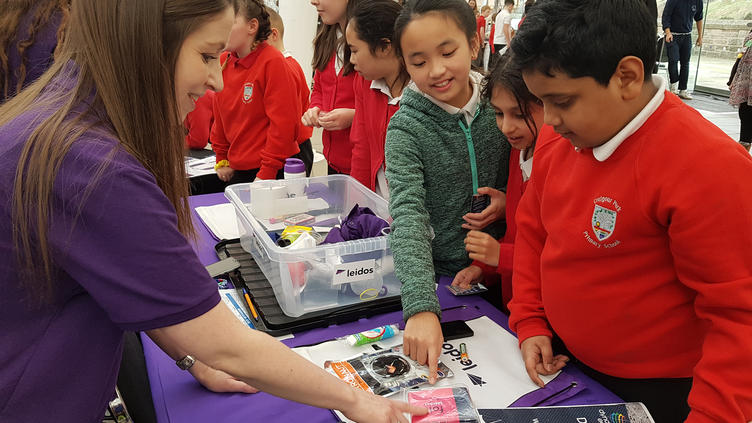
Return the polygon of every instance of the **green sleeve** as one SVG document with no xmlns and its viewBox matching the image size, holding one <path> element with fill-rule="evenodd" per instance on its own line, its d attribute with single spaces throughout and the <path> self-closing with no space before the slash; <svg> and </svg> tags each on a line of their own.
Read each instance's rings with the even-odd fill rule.
<svg viewBox="0 0 752 423">
<path fill-rule="evenodd" d="M 440 308 L 435 289 L 435 276 L 432 254 L 429 215 L 425 205 L 424 168 L 420 153 L 416 143 L 420 139 L 415 135 L 394 125 L 390 125 L 385 141 L 386 177 L 389 183 L 390 199 L 390 213 L 393 219 L 390 244 L 394 258 L 396 276 L 402 283 L 402 294 L 403 315 L 406 322 L 414 314 L 427 311 L 433 312 L 440 316 Z"/>
</svg>

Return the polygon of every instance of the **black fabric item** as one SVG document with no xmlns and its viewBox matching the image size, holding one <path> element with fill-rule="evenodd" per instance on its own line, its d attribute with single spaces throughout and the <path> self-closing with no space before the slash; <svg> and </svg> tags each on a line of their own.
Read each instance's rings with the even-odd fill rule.
<svg viewBox="0 0 752 423">
<path fill-rule="evenodd" d="M 157 423 L 156 413 L 155 413 L 142 345 L 139 335 L 133 332 L 126 332 L 124 338 L 124 344 L 122 358 L 117 382 L 117 386 L 124 401 L 129 414 L 134 422 L 143 423 Z"/>
<path fill-rule="evenodd" d="M 301 159 L 304 163 L 306 170 L 306 176 L 310 177 L 314 160 L 314 154 L 311 143 L 310 138 L 299 145 L 300 152 L 293 157 Z"/>
<path fill-rule="evenodd" d="M 739 105 L 740 131 L 740 142 L 745 142 L 749 143 L 752 142 L 752 106 L 744 102 Z"/>
<path fill-rule="evenodd" d="M 578 366 L 588 376 L 595 380 L 621 398 L 626 402 L 642 402 L 648 409 L 656 423 L 680 423 L 684 421 L 690 412 L 690 408 L 687 402 L 687 398 L 692 386 L 692 378 L 667 378 L 645 379 L 627 379 L 610 376 L 599 372 L 587 366 L 583 362 L 578 362 Z"/>
</svg>

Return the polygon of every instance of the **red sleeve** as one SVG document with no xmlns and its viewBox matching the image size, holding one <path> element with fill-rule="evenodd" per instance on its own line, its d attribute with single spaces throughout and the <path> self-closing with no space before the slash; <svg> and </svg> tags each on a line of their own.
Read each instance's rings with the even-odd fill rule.
<svg viewBox="0 0 752 423">
<path fill-rule="evenodd" d="M 350 133 L 350 141 L 352 145 L 352 151 L 350 175 L 372 190 L 375 188 L 371 183 L 370 166 L 370 148 L 368 141 L 366 124 L 364 118 L 368 112 L 364 103 L 365 89 L 371 89 L 364 86 L 364 79 L 359 75 L 353 79 L 353 86 L 355 98 L 355 114 L 352 123 Z"/>
<path fill-rule="evenodd" d="M 477 25 L 477 32 L 479 36 L 479 41 L 480 39 L 481 43 L 484 41 L 485 23 L 485 18 L 481 15 L 479 15 L 476 21 Z"/>
<path fill-rule="evenodd" d="M 323 96 L 321 82 L 321 72 L 317 68 L 314 73 L 314 81 L 310 101 L 309 108 L 318 107 L 323 110 Z"/>
<path fill-rule="evenodd" d="M 197 101 L 195 109 L 190 113 L 186 117 L 185 125 L 188 130 L 186 137 L 186 144 L 188 148 L 195 149 L 201 149 L 205 147 L 209 139 L 213 118 L 213 105 L 214 91 L 207 90 L 206 94 Z"/>
<path fill-rule="evenodd" d="M 266 135 L 266 142 L 260 154 L 261 158 L 261 165 L 257 177 L 261 179 L 275 179 L 277 173 L 284 165 L 285 159 L 299 152 L 296 137 L 296 130 L 301 113 L 296 81 L 284 58 L 280 54 L 280 57 L 269 61 L 266 65 L 264 78 L 265 82 L 263 97 L 264 111 L 269 120 L 269 125 Z"/>
<path fill-rule="evenodd" d="M 213 111 L 214 121 L 211 129 L 210 140 L 212 144 L 212 148 L 216 156 L 216 162 L 218 163 L 223 160 L 227 160 L 227 153 L 229 149 L 229 143 L 226 138 L 222 121 L 221 100 L 220 98 L 222 94 L 220 93 L 214 96 L 213 102 Z"/>
<path fill-rule="evenodd" d="M 546 175 L 544 171 L 546 167 L 545 159 L 547 135 L 552 139 L 557 136 L 550 127 L 544 126 L 541 130 L 535 152 L 535 160 L 533 164 L 533 175 L 528 182 L 524 193 L 516 210 L 515 219 L 517 226 L 517 232 L 514 243 L 512 285 L 513 296 L 508 306 L 510 312 L 509 327 L 517 334 L 520 344 L 529 337 L 542 335 L 551 337 L 552 333 L 546 318 L 542 298 L 541 287 L 540 258 L 547 236 L 546 230 L 541 221 L 539 190 L 535 183 L 544 184 Z"/>
<path fill-rule="evenodd" d="M 696 136 L 705 141 L 688 147 L 688 151 L 673 158 L 670 171 L 666 172 L 664 158 L 680 143 L 646 143 L 651 150 L 642 156 L 656 158 L 636 163 L 636 171 L 647 179 L 657 174 L 663 182 L 652 192 L 641 192 L 646 212 L 668 224 L 669 245 L 679 281 L 696 293 L 693 303 L 696 315 L 707 323 L 701 358 L 694 367 L 692 387 L 687 400 L 692 410 L 686 423 L 711 422 L 746 422 L 752 420 L 752 367 L 748 364 L 752 353 L 752 263 L 750 249 L 752 241 L 752 160 L 746 151 L 715 127 L 703 132 L 691 127 L 676 132 L 675 125 L 665 124 L 667 132 L 655 136 L 680 139 Z M 702 121 L 701 116 L 693 110 L 695 123 Z"/>
</svg>

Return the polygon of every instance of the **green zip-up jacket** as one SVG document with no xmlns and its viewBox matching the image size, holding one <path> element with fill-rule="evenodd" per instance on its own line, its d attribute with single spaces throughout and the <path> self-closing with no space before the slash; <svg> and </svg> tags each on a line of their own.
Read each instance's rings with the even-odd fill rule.
<svg viewBox="0 0 752 423">
<path fill-rule="evenodd" d="M 511 146 L 497 127 L 493 110 L 486 100 L 480 100 L 478 112 L 467 131 L 460 125 L 461 114 L 451 115 L 418 92 L 408 88 L 404 92 L 399 109 L 392 118 L 388 127 L 385 144 L 386 172 L 390 194 L 390 213 L 393 219 L 390 243 L 394 258 L 396 276 L 402 283 L 402 302 L 405 321 L 417 312 L 430 311 L 440 316 L 440 308 L 435 290 L 435 274 L 452 275 L 468 265 L 470 261 L 464 247 L 464 241 L 467 231 L 461 228 L 463 215 L 470 212 L 470 204 L 473 193 L 471 165 L 466 134 L 472 138 L 476 158 L 479 187 L 488 186 L 504 191 L 508 175 L 508 165 Z M 498 239 L 503 234 L 504 222 L 496 222 L 484 230 Z M 434 236 L 431 240 L 431 226 Z"/>
</svg>

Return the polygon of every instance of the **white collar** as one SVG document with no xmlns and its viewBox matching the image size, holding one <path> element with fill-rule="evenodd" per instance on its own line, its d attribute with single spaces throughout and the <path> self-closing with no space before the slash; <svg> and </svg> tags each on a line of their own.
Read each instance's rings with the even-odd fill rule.
<svg viewBox="0 0 752 423">
<path fill-rule="evenodd" d="M 292 57 L 292 53 L 288 50 L 283 50 L 285 51 L 282 51 L 283 56 L 286 58 Z"/>
<path fill-rule="evenodd" d="M 523 183 L 529 179 L 532 172 L 533 162 L 533 156 L 526 160 L 525 161 L 525 157 L 527 149 L 520 151 L 519 160 L 519 165 L 522 173 L 522 177 Z M 530 148 L 535 148 L 531 146 Z"/>
<path fill-rule="evenodd" d="M 410 82 L 408 87 L 421 94 L 435 104 L 451 115 L 456 115 L 461 113 L 465 118 L 467 125 L 470 126 L 475 116 L 480 100 L 480 87 L 483 77 L 480 73 L 471 70 L 469 76 L 470 83 L 472 84 L 473 90 L 472 94 L 468 102 L 461 109 L 438 100 L 420 90 L 414 82 Z"/>
<path fill-rule="evenodd" d="M 344 66 L 344 43 L 339 43 L 337 50 L 335 62 L 335 74 L 338 75 Z M 336 31 L 337 39 L 341 39 L 343 36 L 343 32 L 338 27 Z"/>
<path fill-rule="evenodd" d="M 388 97 L 388 105 L 397 105 L 401 101 L 402 95 L 397 97 L 393 97 L 389 88 L 385 80 L 383 79 L 373 80 L 370 86 L 371 89 L 378 90 L 384 94 Z"/>
<path fill-rule="evenodd" d="M 652 80 L 654 84 L 658 85 L 658 90 L 652 98 L 642 110 L 610 140 L 603 144 L 592 149 L 593 154 L 597 161 L 603 162 L 608 159 L 622 143 L 626 139 L 638 130 L 657 109 L 663 101 L 665 96 L 666 83 L 663 77 L 654 76 Z"/>
</svg>

